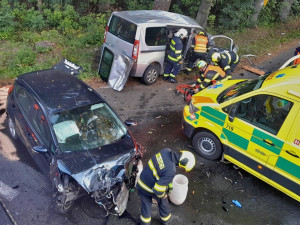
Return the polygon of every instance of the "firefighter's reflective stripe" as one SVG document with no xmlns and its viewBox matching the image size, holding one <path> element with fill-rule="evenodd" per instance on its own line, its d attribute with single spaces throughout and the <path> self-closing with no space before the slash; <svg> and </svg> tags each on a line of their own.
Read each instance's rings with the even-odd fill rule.
<svg viewBox="0 0 300 225">
<path fill-rule="evenodd" d="M 171 76 L 169 75 L 171 74 L 165 74 L 162 76 L 167 77 Z"/>
<path fill-rule="evenodd" d="M 173 57 L 169 55 L 168 54 L 168 58 L 173 61 L 176 62 L 177 62 L 183 57 L 181 55 L 176 58 Z"/>
<path fill-rule="evenodd" d="M 170 74 L 170 78 L 171 77 L 175 78 L 176 76 L 172 74 Z"/>
<path fill-rule="evenodd" d="M 228 59 L 228 64 L 232 63 L 231 62 L 231 57 L 230 53 L 226 52 L 225 54 L 227 55 Z M 222 56 L 225 60 L 226 57 L 222 55 Z"/>
<path fill-rule="evenodd" d="M 156 191 L 161 192 L 165 192 L 167 188 L 167 186 L 162 186 L 156 183 L 155 182 L 154 188 Z"/>
<path fill-rule="evenodd" d="M 171 212 L 169 215 L 165 217 L 161 217 L 161 220 L 166 222 L 167 221 L 170 219 L 171 215 Z"/>
<path fill-rule="evenodd" d="M 171 46 L 170 45 L 170 49 L 174 51 L 176 54 L 179 54 L 183 51 L 181 50 L 176 50 L 175 47 Z"/>
<path fill-rule="evenodd" d="M 162 157 L 160 153 L 159 153 L 157 154 L 156 155 L 156 159 L 159 166 L 160 170 L 164 169 L 165 167 Z"/>
<path fill-rule="evenodd" d="M 148 163 L 149 166 L 153 173 L 153 175 L 156 179 L 157 180 L 161 179 L 160 178 L 158 175 L 153 163 L 151 159 L 150 159 Z"/>
<path fill-rule="evenodd" d="M 151 221 L 151 217 L 147 218 L 146 218 L 141 215 L 140 216 L 141 221 L 143 221 L 145 223 L 150 223 Z"/>
<path fill-rule="evenodd" d="M 208 40 L 205 36 L 197 35 L 196 34 L 195 41 L 195 45 L 194 52 L 201 53 L 206 53 L 207 51 L 207 46 Z"/>
<path fill-rule="evenodd" d="M 236 53 L 236 59 L 234 63 L 237 63 L 239 61 L 239 57 Z"/>
<path fill-rule="evenodd" d="M 141 181 L 141 178 L 140 180 L 139 178 L 138 183 L 140 186 L 142 188 L 148 192 L 151 193 L 153 193 L 153 190 L 146 185 Z"/>
</svg>

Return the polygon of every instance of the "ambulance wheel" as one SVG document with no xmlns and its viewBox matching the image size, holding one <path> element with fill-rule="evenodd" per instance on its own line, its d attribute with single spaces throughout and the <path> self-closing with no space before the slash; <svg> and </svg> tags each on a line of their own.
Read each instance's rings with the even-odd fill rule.
<svg viewBox="0 0 300 225">
<path fill-rule="evenodd" d="M 160 69 L 158 65 L 150 65 L 145 71 L 143 75 L 142 80 L 146 85 L 150 85 L 154 83 L 155 83 L 158 78 L 160 73 Z"/>
<path fill-rule="evenodd" d="M 221 157 L 222 151 L 222 147 L 220 141 L 212 134 L 208 132 L 198 132 L 198 133 L 194 135 L 192 142 L 193 145 L 196 152 L 196 153 L 205 158 L 211 160 L 215 160 Z"/>
</svg>

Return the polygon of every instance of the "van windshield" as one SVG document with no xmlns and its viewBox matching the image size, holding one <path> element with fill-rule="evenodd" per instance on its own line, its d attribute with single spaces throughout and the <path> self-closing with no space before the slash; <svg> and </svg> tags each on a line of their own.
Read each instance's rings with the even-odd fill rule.
<svg viewBox="0 0 300 225">
<path fill-rule="evenodd" d="M 136 31 L 137 27 L 136 25 L 128 21 L 116 16 L 113 16 L 110 21 L 109 26 L 108 32 L 109 32 L 114 35 L 121 39 L 126 41 L 132 44 L 134 44 Z"/>
<path fill-rule="evenodd" d="M 220 103 L 224 102 L 229 100 L 247 93 L 258 89 L 261 87 L 264 81 L 269 75 L 265 75 L 258 78 L 259 79 L 248 80 L 242 81 L 228 88 L 221 92 L 217 98 L 217 102 Z"/>
</svg>

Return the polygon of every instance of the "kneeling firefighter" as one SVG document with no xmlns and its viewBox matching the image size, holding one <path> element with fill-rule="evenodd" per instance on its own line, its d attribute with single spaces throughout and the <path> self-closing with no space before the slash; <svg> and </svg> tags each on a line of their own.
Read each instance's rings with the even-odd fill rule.
<svg viewBox="0 0 300 225">
<path fill-rule="evenodd" d="M 165 148 L 151 158 L 148 163 L 143 170 L 140 176 L 137 187 L 138 189 L 138 193 L 141 198 L 141 207 L 140 224 L 145 225 L 149 225 L 151 222 L 151 214 L 152 212 L 151 207 L 153 197 L 157 202 L 158 204 L 161 221 L 163 225 L 170 223 L 171 213 L 169 207 L 169 203 L 167 197 L 170 192 L 173 188 L 172 183 L 173 179 L 176 174 L 176 166 L 182 167 L 187 171 L 192 170 L 195 165 L 195 156 L 191 152 L 187 151 L 180 151 L 180 153 L 174 152 L 167 148 Z"/>
<path fill-rule="evenodd" d="M 218 66 L 208 65 L 205 61 L 201 60 L 199 61 L 198 61 L 197 65 L 200 71 L 200 75 L 199 78 L 197 78 L 195 86 L 197 85 L 199 87 L 196 89 L 194 89 L 194 93 L 196 93 L 213 84 L 217 81 L 224 81 L 232 78 L 230 77 L 232 76 L 227 76 L 225 72 Z"/>
</svg>

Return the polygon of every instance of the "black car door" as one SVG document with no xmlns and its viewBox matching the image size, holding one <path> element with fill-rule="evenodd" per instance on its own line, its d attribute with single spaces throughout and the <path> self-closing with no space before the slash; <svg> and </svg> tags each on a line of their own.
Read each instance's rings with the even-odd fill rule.
<svg viewBox="0 0 300 225">
<path fill-rule="evenodd" d="M 46 117 L 44 114 L 42 109 L 36 100 L 24 87 L 20 86 L 16 86 L 14 109 L 15 111 L 15 121 L 20 137 L 37 165 L 40 169 L 42 173 L 49 174 L 49 165 L 54 147 Z M 37 145 L 48 150 L 46 153 L 41 153 L 34 150 Z"/>
</svg>

